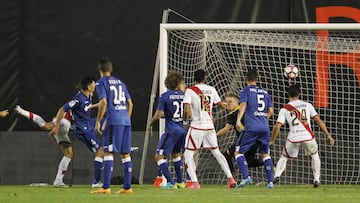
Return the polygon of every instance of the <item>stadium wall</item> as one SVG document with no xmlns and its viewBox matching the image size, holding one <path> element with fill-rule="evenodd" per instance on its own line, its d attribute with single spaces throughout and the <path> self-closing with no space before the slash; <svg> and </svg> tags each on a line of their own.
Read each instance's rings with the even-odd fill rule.
<svg viewBox="0 0 360 203">
<path fill-rule="evenodd" d="M 58 164 L 62 157 L 62 154 L 54 139 L 48 137 L 47 132 L 31 131 L 25 132 L 0 132 L 0 141 L 1 145 L 0 152 L 0 185 L 19 185 L 35 183 L 45 183 L 52 184 L 57 171 Z M 75 138 L 71 131 L 70 135 L 73 145 L 74 157 L 64 178 L 65 184 L 91 184 L 93 176 L 93 161 L 94 157 L 92 153 L 87 149 L 85 145 Z M 147 153 L 144 183 L 151 183 L 156 176 L 157 170 L 154 160 L 154 156 L 157 140 L 154 136 L 154 139 L 150 139 L 149 145 L 149 149 Z M 143 139 L 144 139 L 144 132 L 137 131 L 133 133 L 133 146 L 139 146 L 140 150 L 136 152 L 132 153 L 133 167 L 133 178 L 138 179 L 141 160 Z M 122 164 L 119 156 L 115 156 L 113 177 L 119 176 L 123 177 Z"/>
</svg>

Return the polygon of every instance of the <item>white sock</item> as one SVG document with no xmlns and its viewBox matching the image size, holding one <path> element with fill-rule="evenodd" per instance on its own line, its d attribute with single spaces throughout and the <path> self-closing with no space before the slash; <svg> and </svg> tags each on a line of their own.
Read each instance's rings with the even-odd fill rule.
<svg viewBox="0 0 360 203">
<path fill-rule="evenodd" d="M 19 114 L 23 116 L 37 124 L 39 127 L 43 127 L 45 124 L 46 123 L 42 117 L 36 114 L 35 114 L 32 112 L 25 110 L 20 107 L 17 108 L 18 114 Z"/>
<path fill-rule="evenodd" d="M 231 173 L 230 169 L 225 157 L 223 155 L 220 151 L 219 148 L 215 148 L 217 149 L 211 149 L 211 151 L 214 156 L 217 160 L 225 174 L 226 174 L 227 178 L 229 178 L 233 177 Z"/>
<path fill-rule="evenodd" d="M 311 155 L 312 160 L 311 165 L 311 166 L 313 173 L 314 177 L 314 181 L 319 181 L 320 183 L 320 179 L 321 163 L 320 158 L 318 153 Z"/>
<path fill-rule="evenodd" d="M 186 166 L 187 164 L 187 172 L 190 177 L 192 182 L 198 182 L 198 180 L 196 174 L 196 168 L 194 160 L 194 155 L 195 151 L 191 150 L 189 150 L 185 149 L 184 155 Z"/>
<path fill-rule="evenodd" d="M 63 182 L 63 178 L 67 170 L 69 164 L 71 160 L 71 159 L 65 156 L 63 156 L 62 160 L 60 162 L 58 167 L 58 171 L 56 176 L 56 180 L 58 180 L 62 182 Z"/>
<path fill-rule="evenodd" d="M 283 173 L 286 168 L 286 166 L 288 158 L 283 155 L 282 154 L 276 165 L 276 168 L 274 177 L 280 177 L 282 173 Z"/>
</svg>

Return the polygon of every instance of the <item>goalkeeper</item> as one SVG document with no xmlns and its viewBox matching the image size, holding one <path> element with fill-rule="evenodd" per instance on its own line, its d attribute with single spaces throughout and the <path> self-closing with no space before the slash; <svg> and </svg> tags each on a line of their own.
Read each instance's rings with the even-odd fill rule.
<svg viewBox="0 0 360 203">
<path fill-rule="evenodd" d="M 227 118 L 226 125 L 221 129 L 217 132 L 217 136 L 221 136 L 226 134 L 227 133 L 236 125 L 236 121 L 239 109 L 239 97 L 235 94 L 230 93 L 226 96 L 225 100 L 225 104 L 226 108 L 229 112 L 227 116 Z M 251 149 L 244 154 L 246 159 L 248 163 L 248 167 L 255 167 L 262 166 L 264 165 L 262 160 L 260 159 L 255 158 L 258 148 L 258 143 L 256 142 L 251 148 Z M 235 149 L 235 142 L 228 147 L 224 152 L 222 152 L 226 159 L 230 168 L 231 172 L 234 172 L 234 166 L 233 161 Z M 238 131 L 235 127 L 236 135 L 238 137 L 242 131 Z"/>
</svg>

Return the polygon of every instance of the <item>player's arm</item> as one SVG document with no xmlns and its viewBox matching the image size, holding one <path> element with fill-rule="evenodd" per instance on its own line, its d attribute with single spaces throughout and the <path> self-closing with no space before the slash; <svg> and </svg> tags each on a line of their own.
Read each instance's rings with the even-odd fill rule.
<svg viewBox="0 0 360 203">
<path fill-rule="evenodd" d="M 320 117 L 321 116 L 316 116 L 313 118 L 314 120 L 320 128 L 322 131 L 327 137 L 327 138 L 332 146 L 333 144 L 334 146 L 335 141 L 328 131 L 328 130 L 325 124 Z"/>
<path fill-rule="evenodd" d="M 100 102 L 94 104 L 92 104 L 90 108 L 98 108 L 100 104 Z"/>
<path fill-rule="evenodd" d="M 101 134 L 100 123 L 105 114 L 106 109 L 107 105 L 107 101 L 106 98 L 101 98 L 99 102 L 99 104 L 97 116 L 95 127 L 96 132 L 99 134 Z"/>
<path fill-rule="evenodd" d="M 216 133 L 217 136 L 221 136 L 224 135 L 230 131 L 233 127 L 234 126 L 228 123 L 226 123 L 226 125 Z"/>
<path fill-rule="evenodd" d="M 186 103 L 184 103 L 184 115 L 183 113 L 184 117 L 185 122 L 186 121 L 191 120 L 192 116 L 191 108 L 190 104 Z"/>
<path fill-rule="evenodd" d="M 242 125 L 241 121 L 245 111 L 247 105 L 246 102 L 241 102 L 239 106 L 239 111 L 237 116 L 236 127 L 238 131 L 241 131 L 242 129 Z"/>
<path fill-rule="evenodd" d="M 9 114 L 8 110 L 4 110 L 0 111 L 0 117 L 5 117 Z"/>
<path fill-rule="evenodd" d="M 151 130 L 153 124 L 157 121 L 162 117 L 164 113 L 163 110 L 156 110 L 156 111 L 152 118 L 149 122 L 147 126 L 147 130 Z"/>
<path fill-rule="evenodd" d="M 63 106 L 61 107 L 60 107 L 55 118 L 56 118 L 55 126 L 53 127 L 49 133 L 49 135 L 53 136 L 58 134 L 58 133 L 60 126 L 62 117 L 63 118 L 65 111 Z"/>
<path fill-rule="evenodd" d="M 267 114 L 267 118 L 269 119 L 273 116 L 274 112 L 274 111 L 273 107 L 269 107 Z"/>
<path fill-rule="evenodd" d="M 131 118 L 131 116 L 133 111 L 133 107 L 134 105 L 131 99 L 129 99 L 127 100 L 128 106 L 128 113 Z"/>
<path fill-rule="evenodd" d="M 280 133 L 280 129 L 282 125 L 280 122 L 277 122 L 274 126 L 271 134 L 270 143 L 268 144 L 273 145 L 275 141 L 275 140 L 279 134 Z"/>
</svg>

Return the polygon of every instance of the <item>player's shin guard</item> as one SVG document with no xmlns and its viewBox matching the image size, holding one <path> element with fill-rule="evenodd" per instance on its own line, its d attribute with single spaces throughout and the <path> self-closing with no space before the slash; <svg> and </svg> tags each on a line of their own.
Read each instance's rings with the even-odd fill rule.
<svg viewBox="0 0 360 203">
<path fill-rule="evenodd" d="M 186 149 L 184 153 L 184 156 L 186 165 L 186 169 L 189 176 L 192 182 L 198 182 L 198 180 L 196 174 L 196 168 L 194 160 L 194 155 L 195 151 Z"/>
<path fill-rule="evenodd" d="M 227 178 L 228 178 L 232 177 L 232 173 L 231 172 L 228 164 L 225 158 L 221 152 L 220 152 L 219 148 L 215 148 L 217 149 L 211 149 L 211 151 L 214 156 L 217 160 L 225 174 L 226 174 Z"/>
<path fill-rule="evenodd" d="M 173 161 L 175 169 L 177 179 L 177 183 L 182 183 L 183 181 L 183 176 L 182 178 L 183 170 L 183 165 L 182 161 L 181 156 L 174 158 Z"/>
<path fill-rule="evenodd" d="M 113 170 L 113 155 L 107 155 L 105 156 L 104 157 L 104 179 L 103 188 L 105 189 L 110 188 L 112 172 Z M 100 181 L 99 179 L 98 183 Z"/>
<path fill-rule="evenodd" d="M 103 158 L 101 157 L 95 157 L 94 162 L 94 179 L 93 183 L 97 183 L 100 182 L 102 170 L 103 164 Z"/>
<path fill-rule="evenodd" d="M 244 179 L 247 179 L 249 175 L 248 169 L 248 165 L 246 160 L 243 154 L 238 154 L 237 156 L 236 154 L 235 160 L 236 158 L 237 165 L 242 175 L 243 180 Z"/>
<path fill-rule="evenodd" d="M 316 181 L 320 182 L 320 175 L 321 163 L 320 158 L 318 152 L 316 153 L 311 155 L 312 160 L 311 165 L 311 166 L 313 173 L 314 177 L 314 181 Z"/>
<path fill-rule="evenodd" d="M 268 182 L 269 183 L 273 182 L 274 175 L 273 172 L 273 164 L 272 160 L 270 156 L 266 157 L 263 160 L 264 164 L 264 168 L 267 176 Z"/>
<path fill-rule="evenodd" d="M 63 178 L 67 170 L 68 166 L 71 161 L 71 159 L 65 156 L 64 155 L 60 162 L 58 168 L 58 170 L 55 180 L 62 182 L 63 182 Z"/>
<path fill-rule="evenodd" d="M 126 157 L 128 158 L 124 158 L 122 159 L 124 174 L 124 184 L 123 188 L 126 189 L 126 190 L 131 188 L 132 171 L 132 166 L 131 157 Z"/>
<path fill-rule="evenodd" d="M 283 155 L 282 154 L 276 165 L 276 168 L 274 177 L 280 177 L 282 173 L 283 173 L 286 168 L 286 166 L 288 158 Z"/>
<path fill-rule="evenodd" d="M 174 181 L 171 174 L 169 170 L 169 167 L 166 159 L 160 159 L 157 163 L 159 167 L 163 173 L 165 177 L 166 178 L 168 183 L 172 183 L 174 186 Z"/>
</svg>

